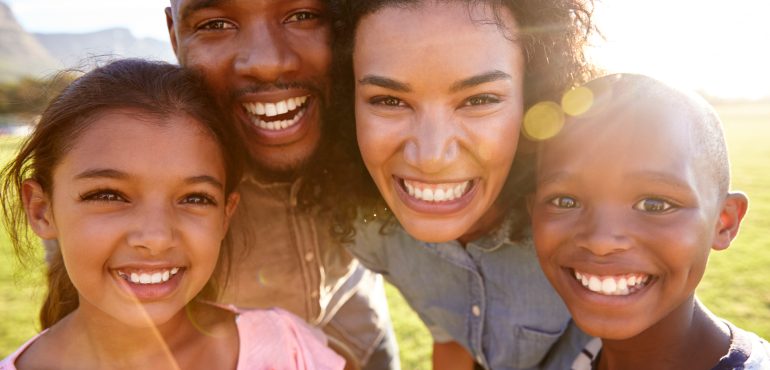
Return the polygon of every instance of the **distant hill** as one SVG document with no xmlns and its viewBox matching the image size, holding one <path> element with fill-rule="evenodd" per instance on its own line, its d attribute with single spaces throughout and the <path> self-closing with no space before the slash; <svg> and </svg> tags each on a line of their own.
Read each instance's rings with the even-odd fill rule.
<svg viewBox="0 0 770 370">
<path fill-rule="evenodd" d="M 137 57 L 175 62 L 176 60 L 169 42 L 150 38 L 137 38 L 126 28 L 114 28 L 89 33 L 75 34 L 60 33 L 56 34 L 44 34 L 36 33 L 35 36 L 54 58 L 66 67 L 77 67 L 82 65 L 86 66 L 90 65 L 88 59 L 94 57 L 100 58 L 104 56 L 111 57 Z"/>
<path fill-rule="evenodd" d="M 79 34 L 60 33 L 56 34 L 32 34 L 23 29 L 8 6 L 0 0 L 0 83 L 13 81 L 25 76 L 41 77 L 52 74 L 58 70 L 66 68 L 86 68 L 94 66 L 93 59 L 102 60 L 123 57 L 137 57 L 175 62 L 175 58 L 169 42 L 150 38 L 137 38 L 126 28 L 117 28 Z"/>
<path fill-rule="evenodd" d="M 60 68 L 60 66 L 39 41 L 32 35 L 23 29 L 14 16 L 10 8 L 4 3 L 0 1 L 0 82 L 6 82 L 14 80 L 26 75 L 33 75 L 38 76 L 50 73 Z"/>
</svg>

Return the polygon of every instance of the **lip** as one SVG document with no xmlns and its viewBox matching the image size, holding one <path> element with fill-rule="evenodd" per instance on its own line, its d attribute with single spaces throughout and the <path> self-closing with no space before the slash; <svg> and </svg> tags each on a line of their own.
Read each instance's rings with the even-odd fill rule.
<svg viewBox="0 0 770 370">
<path fill-rule="evenodd" d="M 480 185 L 480 178 L 475 178 L 471 179 L 471 189 L 464 193 L 461 197 L 446 201 L 438 202 L 433 202 L 417 199 L 409 195 L 402 185 L 404 180 L 410 180 L 428 183 L 430 182 L 410 178 L 406 178 L 392 175 L 392 183 L 396 193 L 400 200 L 409 208 L 417 212 L 441 215 L 452 214 L 464 210 L 472 201 L 478 192 Z M 467 180 L 455 181 L 457 180 L 442 182 L 444 183 L 455 183 Z M 438 181 L 433 181 L 433 183 L 443 183 Z"/>
<path fill-rule="evenodd" d="M 253 138 L 262 145 L 271 146 L 279 146 L 291 144 L 301 140 L 310 130 L 312 120 L 318 119 L 318 100 L 317 95 L 310 91 L 302 90 L 282 90 L 279 92 L 272 93 L 250 94 L 245 95 L 236 101 L 236 114 L 244 127 L 253 134 Z M 307 96 L 307 100 L 304 107 L 304 112 L 296 114 L 303 114 L 295 124 L 284 129 L 276 130 L 265 129 L 258 126 L 252 121 L 252 115 L 248 113 L 243 105 L 245 103 L 264 102 L 276 102 L 290 98 L 299 97 Z"/>
<path fill-rule="evenodd" d="M 560 278 L 568 289 L 582 302 L 587 305 L 595 308 L 616 310 L 628 307 L 644 299 L 651 290 L 652 287 L 657 285 L 658 279 L 655 275 L 649 274 L 651 277 L 648 283 L 638 290 L 628 295 L 607 295 L 594 292 L 583 286 L 574 276 L 575 268 L 567 267 L 561 267 Z M 577 268 L 578 271 L 589 272 L 596 275 L 607 276 L 616 276 L 630 273 L 628 269 L 621 271 L 617 269 L 603 269 Z M 640 273 L 638 270 L 633 273 Z"/>
<path fill-rule="evenodd" d="M 122 292 L 131 299 L 135 299 L 141 302 L 150 302 L 162 300 L 171 296 L 177 291 L 188 268 L 177 265 L 170 265 L 166 264 L 161 266 L 150 266 L 146 265 L 138 266 L 125 266 L 118 268 L 110 268 L 110 274 L 116 282 Z M 130 282 L 119 275 L 117 271 L 154 272 L 169 269 L 177 266 L 181 267 L 177 273 L 171 276 L 167 281 L 154 284 L 138 284 Z"/>
</svg>

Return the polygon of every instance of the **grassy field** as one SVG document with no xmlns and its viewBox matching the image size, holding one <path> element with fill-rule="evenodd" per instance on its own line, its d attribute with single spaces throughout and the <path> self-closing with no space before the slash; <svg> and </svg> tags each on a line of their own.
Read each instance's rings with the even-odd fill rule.
<svg viewBox="0 0 770 370">
<path fill-rule="evenodd" d="M 750 196 L 750 209 L 737 239 L 728 250 L 712 254 L 706 275 L 698 290 L 698 295 L 712 311 L 742 327 L 756 332 L 766 338 L 770 338 L 770 285 L 763 284 L 770 280 L 770 233 L 766 234 L 770 228 L 770 141 L 770 104 L 735 104 L 717 107 L 725 123 L 733 171 L 733 189 L 743 191 Z M 0 357 L 4 357 L 36 332 L 36 313 L 43 293 L 40 264 L 23 270 L 15 263 L 4 233 L 0 233 Z M 429 369 L 431 340 L 424 327 L 393 287 L 387 287 L 391 311 L 401 349 L 402 365 L 404 369 Z M 6 161 L 16 144 L 0 137 L 0 164 Z"/>
</svg>

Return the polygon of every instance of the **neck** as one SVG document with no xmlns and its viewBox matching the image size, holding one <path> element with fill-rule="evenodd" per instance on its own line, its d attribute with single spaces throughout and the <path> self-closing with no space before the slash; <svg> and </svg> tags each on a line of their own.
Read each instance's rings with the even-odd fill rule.
<svg viewBox="0 0 770 370">
<path fill-rule="evenodd" d="M 68 344 L 78 356 L 75 356 L 81 365 L 94 361 L 94 368 L 113 368 L 176 369 L 180 368 L 173 354 L 175 348 L 190 338 L 192 326 L 186 312 L 182 310 L 166 322 L 156 326 L 149 322 L 147 326 L 139 327 L 128 325 L 96 309 L 81 306 L 64 320 L 59 331 L 66 332 L 69 339 Z"/>
<path fill-rule="evenodd" d="M 622 369 L 626 370 L 647 369 L 710 369 L 717 364 L 720 358 L 728 352 L 730 344 L 730 332 L 726 324 L 703 307 L 695 297 L 691 296 L 688 300 L 663 319 L 643 332 L 631 338 L 622 340 L 603 340 L 603 346 L 599 364 L 599 370 L 609 370 Z"/>
</svg>

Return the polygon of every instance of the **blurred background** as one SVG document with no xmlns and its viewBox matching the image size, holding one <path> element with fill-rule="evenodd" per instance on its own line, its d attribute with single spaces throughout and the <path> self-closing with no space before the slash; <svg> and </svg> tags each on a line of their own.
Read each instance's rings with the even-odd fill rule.
<svg viewBox="0 0 770 370">
<path fill-rule="evenodd" d="M 725 124 L 733 171 L 733 188 L 747 192 L 751 200 L 750 210 L 739 237 L 727 251 L 712 254 L 707 273 L 697 294 L 715 313 L 766 338 L 770 338 L 770 280 L 770 198 L 770 60 L 770 0 L 735 0 L 730 2 L 711 0 L 606 0 L 596 3 L 595 21 L 603 35 L 592 40 L 589 52 L 592 61 L 607 71 L 644 73 L 678 86 L 699 92 L 716 107 Z M 175 62 L 169 43 L 163 10 L 169 2 L 162 0 L 105 1 L 101 0 L 0 0 L 0 165 L 8 160 L 50 96 L 72 79 L 75 75 L 53 76 L 63 68 L 87 68 L 95 60 L 122 57 L 141 57 Z M 24 270 L 16 263 L 4 231 L 0 232 L 0 319 L 0 358 L 4 357 L 37 331 L 36 314 L 43 293 L 42 262 Z M 400 343 L 403 369 L 429 369 L 431 340 L 421 323 L 392 287 L 388 287 L 391 310 Z"/>
</svg>

